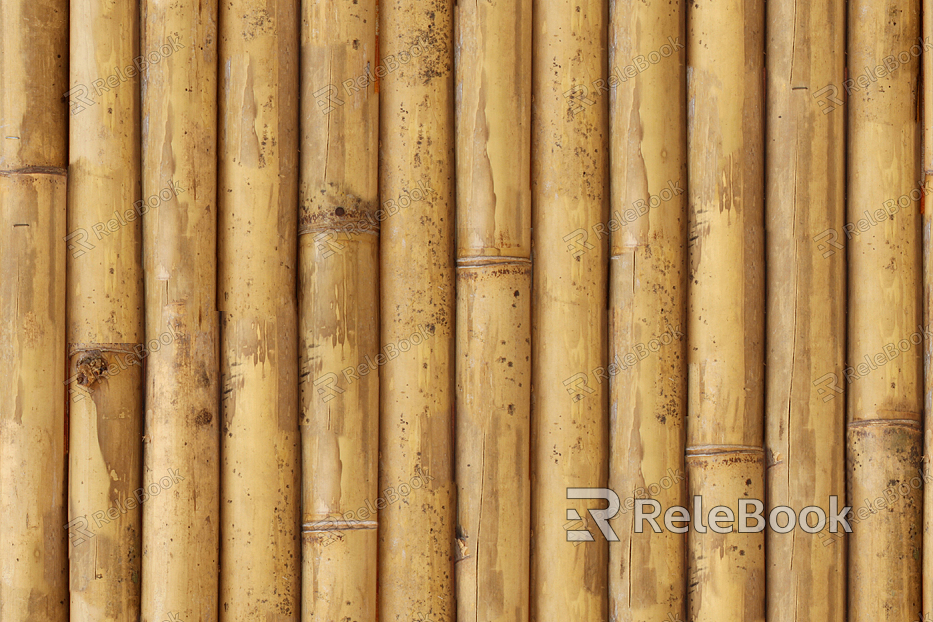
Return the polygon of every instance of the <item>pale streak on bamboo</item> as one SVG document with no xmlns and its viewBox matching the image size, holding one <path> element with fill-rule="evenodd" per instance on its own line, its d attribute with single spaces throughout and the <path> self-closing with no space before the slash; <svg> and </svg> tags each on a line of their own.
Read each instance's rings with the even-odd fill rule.
<svg viewBox="0 0 933 622">
<path fill-rule="evenodd" d="M 616 76 L 616 95 L 611 105 L 611 195 L 610 212 L 611 250 L 610 255 L 609 362 L 617 367 L 610 370 L 610 460 L 609 487 L 622 498 L 622 516 L 612 524 L 620 540 L 609 544 L 609 619 L 613 622 L 655 622 L 684 619 L 686 599 L 685 535 L 669 532 L 659 519 L 663 534 L 634 532 L 632 498 L 652 497 L 665 512 L 669 507 L 686 505 L 684 477 L 685 393 L 687 376 L 684 331 L 686 292 L 686 118 L 683 38 L 686 6 L 683 2 L 649 3 L 628 0 L 614 3 L 610 29 L 610 76 Z M 618 75 L 637 57 L 654 59 L 653 53 L 661 59 L 644 73 L 621 82 Z M 653 353 L 638 361 L 638 345 Z M 661 346 L 651 351 L 652 341 Z"/>
<path fill-rule="evenodd" d="M 227 622 L 298 622 L 300 614 L 300 461 L 298 423 L 297 290 L 298 32 L 298 0 L 275 0 L 259 5 L 248 0 L 230 0 L 220 6 L 220 105 L 218 265 L 221 332 L 222 412 L 220 619 Z"/>
<path fill-rule="evenodd" d="M 768 272 L 767 300 L 766 428 L 768 507 L 789 506 L 799 514 L 807 506 L 820 507 L 829 516 L 829 497 L 837 496 L 840 508 L 845 505 L 845 394 L 835 390 L 846 385 L 842 376 L 845 360 L 845 110 L 824 98 L 838 96 L 845 78 L 845 1 L 802 5 L 791 0 L 768 1 L 768 86 L 766 218 Z M 807 534 L 799 526 L 785 535 L 768 529 L 767 620 L 774 622 L 846 622 L 846 534 L 830 534 L 828 522 L 821 534 Z"/>
<path fill-rule="evenodd" d="M 140 199 L 139 79 L 135 75 L 105 90 L 92 85 L 97 80 L 108 78 L 116 68 L 131 66 L 138 53 L 139 15 L 136 3 L 102 3 L 95 0 L 75 0 L 71 7 L 71 84 L 90 85 L 94 105 L 82 105 L 70 118 L 69 231 L 77 233 L 68 256 L 69 415 L 69 519 L 86 527 L 95 536 L 81 541 L 73 537 L 70 553 L 71 622 L 119 622 L 138 618 L 140 612 L 142 511 L 133 500 L 135 491 L 149 483 L 142 480 L 143 389 L 142 362 L 134 350 L 144 341 L 142 238 L 141 217 L 133 204 Z M 108 516 L 105 512 L 122 506 L 131 508 Z M 95 248 L 83 248 L 77 241 L 88 242 Z"/>
<path fill-rule="evenodd" d="M 385 348 L 396 346 L 420 330 L 430 336 L 381 367 L 380 488 L 384 489 L 412 479 L 420 468 L 431 480 L 381 512 L 379 530 L 379 619 L 383 622 L 406 622 L 419 615 L 436 622 L 451 622 L 457 616 L 453 581 L 455 505 L 453 437 L 454 379 L 454 199 L 453 2 L 449 0 L 390 0 L 380 5 L 380 46 L 383 64 L 392 59 L 398 66 L 381 81 L 380 106 L 380 195 L 383 201 L 397 202 L 420 186 L 426 188 L 424 200 L 414 201 L 381 223 L 382 339 Z M 407 63 L 399 60 L 411 53 Z"/>
<path fill-rule="evenodd" d="M 572 94 L 606 75 L 608 4 L 599 0 L 546 0 L 535 5 L 533 19 L 534 66 L 533 70 L 532 165 L 534 271 L 532 473 L 532 620 L 539 622 L 597 622 L 607 618 L 607 543 L 589 518 L 587 509 L 606 507 L 605 500 L 573 501 L 567 499 L 569 487 L 597 488 L 606 486 L 608 474 L 607 385 L 597 381 L 594 370 L 604 365 L 606 357 L 606 242 L 593 237 L 593 227 L 607 220 L 608 95 L 595 95 L 594 103 L 581 104 Z M 579 523 L 568 525 L 567 508 L 575 509 L 594 535 L 595 542 L 569 543 L 567 529 L 581 530 Z M 580 245 L 581 233 L 589 239 Z"/>
<path fill-rule="evenodd" d="M 457 619 L 463 621 L 527 622 L 529 618 L 531 338 L 531 189 L 530 184 L 531 0 L 502 4 L 486 0 L 457 4 L 456 60 L 457 108 L 457 380 L 456 455 L 458 560 L 456 566 Z"/>
<path fill-rule="evenodd" d="M 146 335 L 150 349 L 146 361 L 146 408 L 144 446 L 144 482 L 153 482 L 172 472 L 182 479 L 143 504 L 142 620 L 165 620 L 170 614 L 187 621 L 214 622 L 218 620 L 219 529 L 220 519 L 219 341 L 216 292 L 217 48 L 217 1 L 191 1 L 146 0 L 142 5 L 142 55 L 167 45 L 176 49 L 143 71 L 142 198 L 159 197 L 161 201 L 144 216 Z"/>
<path fill-rule="evenodd" d="M 378 85 L 374 83 L 377 66 L 377 1 L 304 0 L 302 11 L 301 50 L 301 80 L 300 275 L 300 397 L 303 465 L 303 572 L 302 621 L 323 622 L 339 620 L 376 620 L 377 523 L 374 516 L 359 516 L 359 509 L 378 499 L 378 448 L 379 372 L 358 375 L 358 366 L 379 355 L 378 200 Z M 348 368 L 356 377 L 343 375 Z"/>
<path fill-rule="evenodd" d="M 919 201 L 911 200 L 906 208 L 900 207 L 892 220 L 883 210 L 887 201 L 896 206 L 898 198 L 915 190 L 920 182 L 918 108 L 918 60 L 908 52 L 912 45 L 920 46 L 919 0 L 876 2 L 857 0 L 849 4 L 848 73 L 859 88 L 848 92 L 848 222 L 858 225 L 873 215 L 878 224 L 861 229 L 846 241 L 849 265 L 848 362 L 859 376 L 848 383 L 848 488 L 850 504 L 857 508 L 904 483 L 907 491 L 885 510 L 855 524 L 849 539 L 848 584 L 848 621 L 853 622 L 916 619 L 921 612 L 922 490 L 908 486 L 911 478 L 919 476 L 922 454 L 922 412 L 923 403 L 922 346 L 911 345 L 888 362 L 884 346 L 904 340 L 920 330 L 922 292 Z M 863 87 L 855 68 L 875 67 L 886 57 L 904 52 L 909 62 Z M 873 370 L 869 365 L 878 353 L 885 358 L 885 365 Z"/>
<path fill-rule="evenodd" d="M 68 3 L 62 0 L 5 0 L 0 8 L 0 361 L 4 367 L 0 379 L 0 577 L 0 618 L 5 622 L 65 622 L 68 617 L 68 573 L 65 435 L 65 248 L 66 224 L 67 104 L 63 95 L 68 89 Z"/>
<path fill-rule="evenodd" d="M 688 498 L 701 497 L 706 512 L 716 505 L 727 505 L 738 519 L 739 499 L 764 500 L 763 410 L 764 290 L 763 205 L 763 87 L 764 3 L 759 0 L 730 0 L 724 4 L 691 5 L 687 20 L 688 96 L 689 260 L 688 283 L 688 415 L 686 451 Z M 695 517 L 687 536 L 688 592 L 687 619 L 697 622 L 762 622 L 765 617 L 765 533 L 700 533 L 701 517 Z"/>
</svg>

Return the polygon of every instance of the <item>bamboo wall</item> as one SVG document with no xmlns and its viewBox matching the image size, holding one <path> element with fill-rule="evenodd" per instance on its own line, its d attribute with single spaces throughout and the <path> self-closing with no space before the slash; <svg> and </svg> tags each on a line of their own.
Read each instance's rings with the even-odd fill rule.
<svg viewBox="0 0 933 622">
<path fill-rule="evenodd" d="M 876 622 L 933 621 L 933 331 L 933 217 L 925 206 L 933 177 L 933 0 L 832 0 L 807 6 L 787 0 L 725 2 L 356 0 L 205 1 L 4 0 L 0 7 L 0 461 L 0 622 Z"/>
</svg>

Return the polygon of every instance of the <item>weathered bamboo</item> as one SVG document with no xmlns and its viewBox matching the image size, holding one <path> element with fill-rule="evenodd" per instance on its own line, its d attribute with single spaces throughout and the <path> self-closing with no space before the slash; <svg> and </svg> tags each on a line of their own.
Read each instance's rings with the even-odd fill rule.
<svg viewBox="0 0 933 622">
<path fill-rule="evenodd" d="M 635 499 L 648 497 L 657 501 L 662 509 L 685 505 L 684 458 L 686 366 L 684 330 L 686 246 L 686 126 L 683 3 L 661 4 L 626 1 L 613 4 L 610 31 L 610 76 L 615 76 L 616 95 L 611 104 L 611 216 L 604 230 L 612 231 L 610 255 L 609 360 L 615 367 L 610 370 L 610 460 L 609 487 L 621 496 L 623 516 L 614 530 L 621 540 L 609 544 L 610 619 L 614 622 L 684 620 L 686 599 L 685 535 L 669 531 L 662 525 L 662 535 L 648 530 L 638 534 L 630 517 Z M 635 58 L 661 58 L 646 74 L 631 78 L 623 73 Z"/>
<path fill-rule="evenodd" d="M 5 622 L 66 622 L 68 615 L 68 584 L 65 429 L 65 277 L 67 130 L 67 103 L 62 96 L 68 85 L 68 3 L 63 0 L 8 0 L 0 6 L 0 234 L 0 360 L 4 366 L 0 379 L 0 608 L 0 618 Z"/>
<path fill-rule="evenodd" d="M 303 465 L 303 572 L 302 621 L 327 622 L 334 620 L 376 620 L 377 515 L 369 510 L 378 498 L 379 371 L 358 367 L 379 357 L 378 202 L 378 83 L 377 17 L 376 0 L 359 0 L 358 4 L 327 0 L 320 2 L 305 1 L 302 8 L 301 57 L 302 118 L 300 197 L 300 397 Z"/>
<path fill-rule="evenodd" d="M 144 454 L 144 483 L 168 478 L 170 488 L 150 497 L 143 505 L 142 620 L 153 621 L 169 618 L 215 622 L 218 618 L 220 471 L 219 383 L 219 341 L 216 292 L 217 2 L 146 0 L 142 5 L 142 51 L 151 61 L 143 73 L 142 196 L 148 209 L 143 219 L 147 346 Z"/>
<path fill-rule="evenodd" d="M 926 198 L 933 188 L 933 95 L 930 91 L 933 80 L 933 52 L 925 47 L 922 62 L 922 74 L 923 136 L 922 179 L 924 180 L 922 206 L 930 201 Z M 925 492 L 923 499 L 923 531 L 922 606 L 923 620 L 933 619 L 933 493 Z M 924 481 L 928 482 L 933 473 L 933 339 L 924 339 Z M 933 208 L 922 209 L 923 286 L 923 321 L 925 326 L 933 326 Z M 922 34 L 925 41 L 933 37 L 933 0 L 922 0 Z"/>
<path fill-rule="evenodd" d="M 606 357 L 606 242 L 595 238 L 591 232 L 607 215 L 608 121 L 608 96 L 598 94 L 582 103 L 576 94 L 607 73 L 607 3 L 600 1 L 545 0 L 534 7 L 534 39 L 532 165 L 534 273 L 533 332 L 532 533 L 531 619 L 541 622 L 574 620 L 581 622 L 603 621 L 607 615 L 607 543 L 588 515 L 587 509 L 607 507 L 604 499 L 568 500 L 570 487 L 595 488 L 607 486 L 608 456 L 607 388 L 597 374 Z M 596 541 L 571 543 L 569 530 L 582 531 L 579 522 L 567 524 L 574 510 L 584 521 Z"/>
<path fill-rule="evenodd" d="M 143 367 L 138 352 L 144 337 L 142 231 L 139 211 L 140 177 L 139 79 L 132 69 L 139 45 L 138 6 L 132 3 L 105 4 L 95 0 L 75 0 L 71 7 L 71 80 L 75 96 L 86 87 L 82 100 L 76 98 L 70 122 L 69 232 L 73 232 L 68 256 L 69 426 L 69 517 L 74 523 L 70 552 L 71 622 L 120 622 L 140 617 L 142 512 L 135 495 L 142 485 Z"/>
<path fill-rule="evenodd" d="M 218 239 L 223 431 L 221 438 L 221 518 L 220 619 L 229 622 L 261 621 L 298 622 L 300 614 L 300 460 L 298 426 L 297 288 L 298 4 L 297 0 L 273 0 L 259 8 L 248 0 L 232 0 L 220 6 L 220 64 L 226 68 L 220 79 L 219 210 Z"/>
<path fill-rule="evenodd" d="M 530 184 L 531 0 L 504 4 L 485 1 L 457 5 L 456 59 L 457 107 L 457 367 L 456 468 L 459 554 L 456 569 L 457 620 L 527 622 L 529 618 L 531 330 L 531 189 Z"/>
<path fill-rule="evenodd" d="M 701 497 L 705 513 L 720 504 L 730 508 L 738 520 L 741 499 L 764 501 L 763 418 L 764 257 L 763 240 L 763 3 L 759 0 L 732 0 L 725 4 L 692 6 L 687 19 L 688 97 L 692 110 L 688 124 L 689 227 L 688 318 L 688 414 L 686 460 L 689 498 Z M 706 516 L 693 516 L 687 540 L 688 594 L 687 619 L 698 622 L 757 622 L 765 618 L 765 533 L 739 533 L 736 519 L 732 533 L 721 534 L 709 529 Z"/>
<path fill-rule="evenodd" d="M 379 619 L 387 622 L 423 618 L 438 622 L 454 621 L 456 613 L 453 579 L 455 506 L 453 437 L 454 379 L 454 199 L 453 2 L 449 0 L 393 0 L 380 6 L 380 47 L 387 72 L 380 85 L 380 195 L 389 213 L 381 228 L 381 340 L 389 357 L 380 378 L 380 489 L 397 487 L 423 472 L 424 484 L 382 510 L 379 533 Z"/>
<path fill-rule="evenodd" d="M 768 86 L 766 214 L 768 277 L 767 290 L 766 441 L 767 455 L 768 511 L 781 505 L 793 508 L 799 515 L 808 506 L 821 507 L 828 517 L 830 496 L 837 496 L 839 508 L 845 505 L 845 394 L 836 391 L 842 386 L 845 348 L 845 253 L 843 231 L 845 215 L 845 109 L 836 104 L 845 75 L 845 4 L 843 0 L 802 6 L 790 0 L 768 2 Z M 832 534 L 828 522 L 819 534 L 807 534 L 799 526 L 789 533 L 767 530 L 767 620 L 774 622 L 818 621 L 845 622 L 846 593 L 846 533 Z"/>
<path fill-rule="evenodd" d="M 848 589 L 848 622 L 916 619 L 921 611 L 922 491 L 909 485 L 911 478 L 919 478 L 922 450 L 922 377 L 921 248 L 918 182 L 922 179 L 918 165 L 919 129 L 917 121 L 919 57 L 921 50 L 918 0 L 905 0 L 879 3 L 857 0 L 849 5 L 848 65 L 849 69 L 848 218 L 853 236 L 846 241 L 849 265 L 848 398 L 848 498 L 859 520 L 849 538 Z M 874 499 L 894 493 L 883 510 L 877 508 Z M 887 62 L 888 66 L 863 74 L 864 70 Z M 868 518 L 857 515 L 867 504 Z"/>
</svg>

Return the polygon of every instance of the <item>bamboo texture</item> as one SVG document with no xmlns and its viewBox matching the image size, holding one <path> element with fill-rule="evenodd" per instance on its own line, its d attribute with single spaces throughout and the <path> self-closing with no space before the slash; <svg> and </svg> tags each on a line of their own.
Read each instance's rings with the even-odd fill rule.
<svg viewBox="0 0 933 622">
<path fill-rule="evenodd" d="M 933 80 L 933 53 L 928 49 L 924 49 L 922 60 L 922 89 L 921 99 L 923 114 L 922 159 L 923 198 L 921 199 L 923 264 L 923 321 L 925 326 L 933 326 L 933 209 L 925 208 L 926 197 L 933 188 L 933 95 L 930 91 Z M 922 610 L 922 619 L 933 619 L 933 493 L 923 495 Z M 923 466 L 925 483 L 933 474 L 933 340 L 924 340 L 924 447 Z M 933 36 L 933 0 L 922 0 L 922 34 L 925 41 Z"/>
</svg>

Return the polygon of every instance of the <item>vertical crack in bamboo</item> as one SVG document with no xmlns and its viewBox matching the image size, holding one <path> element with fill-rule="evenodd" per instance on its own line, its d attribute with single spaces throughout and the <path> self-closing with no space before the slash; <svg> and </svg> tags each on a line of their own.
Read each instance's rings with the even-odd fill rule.
<svg viewBox="0 0 933 622">
<path fill-rule="evenodd" d="M 531 233 L 530 140 L 531 71 L 531 0 L 501 4 L 486 0 L 456 5 L 456 83 L 459 94 L 456 113 L 457 157 L 457 360 L 456 455 L 458 558 L 456 568 L 457 620 L 466 621 L 528 622 L 529 616 L 531 332 Z"/>
<path fill-rule="evenodd" d="M 219 212 L 219 300 L 221 328 L 222 412 L 220 619 L 226 622 L 266 621 L 297 622 L 300 616 L 300 443 L 298 425 L 297 289 L 298 111 L 298 0 L 276 0 L 258 7 L 248 0 L 230 0 L 220 6 L 220 65 L 226 68 L 220 79 Z"/>
<path fill-rule="evenodd" d="M 387 212 L 378 210 L 378 80 L 385 71 L 378 65 L 376 0 L 305 2 L 302 7 L 301 56 L 302 119 L 299 236 L 300 396 L 303 467 L 303 536 L 302 621 L 327 622 L 334 620 L 375 620 L 377 616 L 376 588 L 378 535 L 375 508 L 381 499 L 378 480 L 379 370 L 367 367 L 368 361 L 381 360 L 379 337 L 379 221 Z"/>
</svg>

